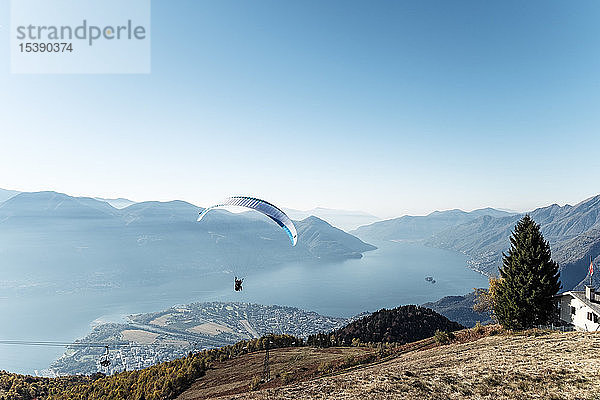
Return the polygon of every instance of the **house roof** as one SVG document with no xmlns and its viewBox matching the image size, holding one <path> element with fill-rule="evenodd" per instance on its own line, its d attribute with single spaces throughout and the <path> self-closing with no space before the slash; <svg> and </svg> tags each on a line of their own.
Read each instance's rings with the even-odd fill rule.
<svg viewBox="0 0 600 400">
<path fill-rule="evenodd" d="M 559 297 L 567 295 L 569 295 L 579 300 L 594 311 L 596 313 L 600 315 L 600 303 L 592 302 L 588 299 L 587 300 L 586 295 L 584 291 L 568 291 L 558 295 Z M 597 293 L 598 296 L 600 296 L 600 293 Z"/>
</svg>

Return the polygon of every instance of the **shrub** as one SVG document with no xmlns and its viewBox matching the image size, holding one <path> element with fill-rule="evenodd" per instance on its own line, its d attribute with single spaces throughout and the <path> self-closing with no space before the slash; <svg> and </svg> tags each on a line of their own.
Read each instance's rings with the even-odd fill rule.
<svg viewBox="0 0 600 400">
<path fill-rule="evenodd" d="M 343 363 L 343 367 L 346 368 L 354 366 L 358 364 L 359 362 L 353 355 L 350 355 L 346 356 L 344 361 Z"/>
<path fill-rule="evenodd" d="M 482 334 L 484 332 L 484 328 L 480 322 L 481 321 L 477 321 L 475 327 L 473 329 L 474 333 L 478 334 Z"/>
<path fill-rule="evenodd" d="M 436 331 L 434 335 L 434 340 L 438 343 L 443 345 L 446 344 L 450 343 L 450 337 L 448 333 L 443 331 L 437 330 Z"/>
<path fill-rule="evenodd" d="M 285 372 L 281 374 L 281 380 L 283 384 L 287 384 L 293 381 L 294 376 L 292 372 Z"/>
<path fill-rule="evenodd" d="M 318 367 L 317 371 L 320 373 L 325 374 L 333 372 L 334 368 L 334 366 L 332 362 L 322 362 Z"/>
<path fill-rule="evenodd" d="M 249 388 L 251 391 L 255 391 L 258 390 L 259 387 L 261 382 L 261 378 L 257 376 L 256 376 L 254 377 L 253 377 L 249 384 Z"/>
</svg>

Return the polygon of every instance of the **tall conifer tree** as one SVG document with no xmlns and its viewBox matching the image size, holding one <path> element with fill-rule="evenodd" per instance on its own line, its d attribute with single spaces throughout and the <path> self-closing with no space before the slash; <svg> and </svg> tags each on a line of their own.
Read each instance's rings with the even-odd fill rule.
<svg viewBox="0 0 600 400">
<path fill-rule="evenodd" d="M 517 224 L 510 238 L 511 246 L 507 254 L 503 254 L 503 265 L 500 270 L 500 280 L 494 304 L 494 313 L 499 322 L 508 329 L 524 329 L 550 322 L 555 315 L 556 307 L 552 297 L 557 294 L 561 287 L 559 279 L 558 264 L 551 259 L 550 247 L 540 231 L 540 227 L 529 215 L 525 215 Z"/>
</svg>

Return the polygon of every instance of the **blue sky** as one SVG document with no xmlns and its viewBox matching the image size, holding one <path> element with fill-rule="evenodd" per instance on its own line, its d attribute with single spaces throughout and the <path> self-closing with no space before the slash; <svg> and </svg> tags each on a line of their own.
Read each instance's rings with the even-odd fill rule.
<svg viewBox="0 0 600 400">
<path fill-rule="evenodd" d="M 0 187 L 21 190 L 56 190 L 71 194 L 158 200 L 181 199 L 205 206 L 231 194 L 249 194 L 266 198 L 285 207 L 305 209 L 317 206 L 364 210 L 382 217 L 426 213 L 437 209 L 493 207 L 525 210 L 553 203 L 573 203 L 600 192 L 598 177 L 600 166 L 600 1 L 377 1 L 242 1 L 156 0 L 152 2 L 152 73 L 148 75 L 10 75 L 8 1 L 0 2 L 0 117 Z"/>
</svg>

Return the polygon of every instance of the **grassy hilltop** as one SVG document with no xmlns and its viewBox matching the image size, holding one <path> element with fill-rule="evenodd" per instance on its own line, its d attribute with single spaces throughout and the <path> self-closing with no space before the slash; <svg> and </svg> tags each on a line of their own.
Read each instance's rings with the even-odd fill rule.
<svg viewBox="0 0 600 400">
<path fill-rule="evenodd" d="M 434 344 L 423 349 L 409 350 L 385 362 L 377 362 L 326 376 L 286 385 L 281 384 L 253 392 L 241 393 L 235 396 L 228 395 L 205 397 L 212 389 L 193 387 L 178 398 L 182 400 L 193 400 L 206 398 L 225 399 L 358 399 L 527 399 L 570 399 L 593 400 L 600 399 L 600 358 L 596 350 L 600 344 L 600 334 L 575 332 L 567 333 L 530 331 L 523 334 L 513 334 L 501 333 L 471 341 L 458 342 L 447 345 Z"/>
<path fill-rule="evenodd" d="M 56 378 L 39 378 L 0 372 L 0 399 L 12 400 L 115 399 L 147 400 L 177 399 L 181 400 L 218 399 L 385 399 L 389 398 L 408 399 L 600 399 L 600 359 L 596 350 L 600 345 L 600 334 L 575 332 L 565 333 L 534 330 L 517 333 L 503 331 L 499 326 L 477 326 L 452 333 L 436 331 L 434 336 L 407 343 L 367 343 L 355 341 L 353 346 L 337 347 L 321 347 L 307 346 L 299 339 L 290 336 L 278 335 L 240 342 L 235 345 L 193 354 L 183 358 L 137 371 L 129 371 L 109 376 L 97 375 Z M 265 346 L 270 348 L 270 380 L 262 383 Z M 400 307 L 398 313 L 414 312 L 411 308 Z"/>
</svg>

